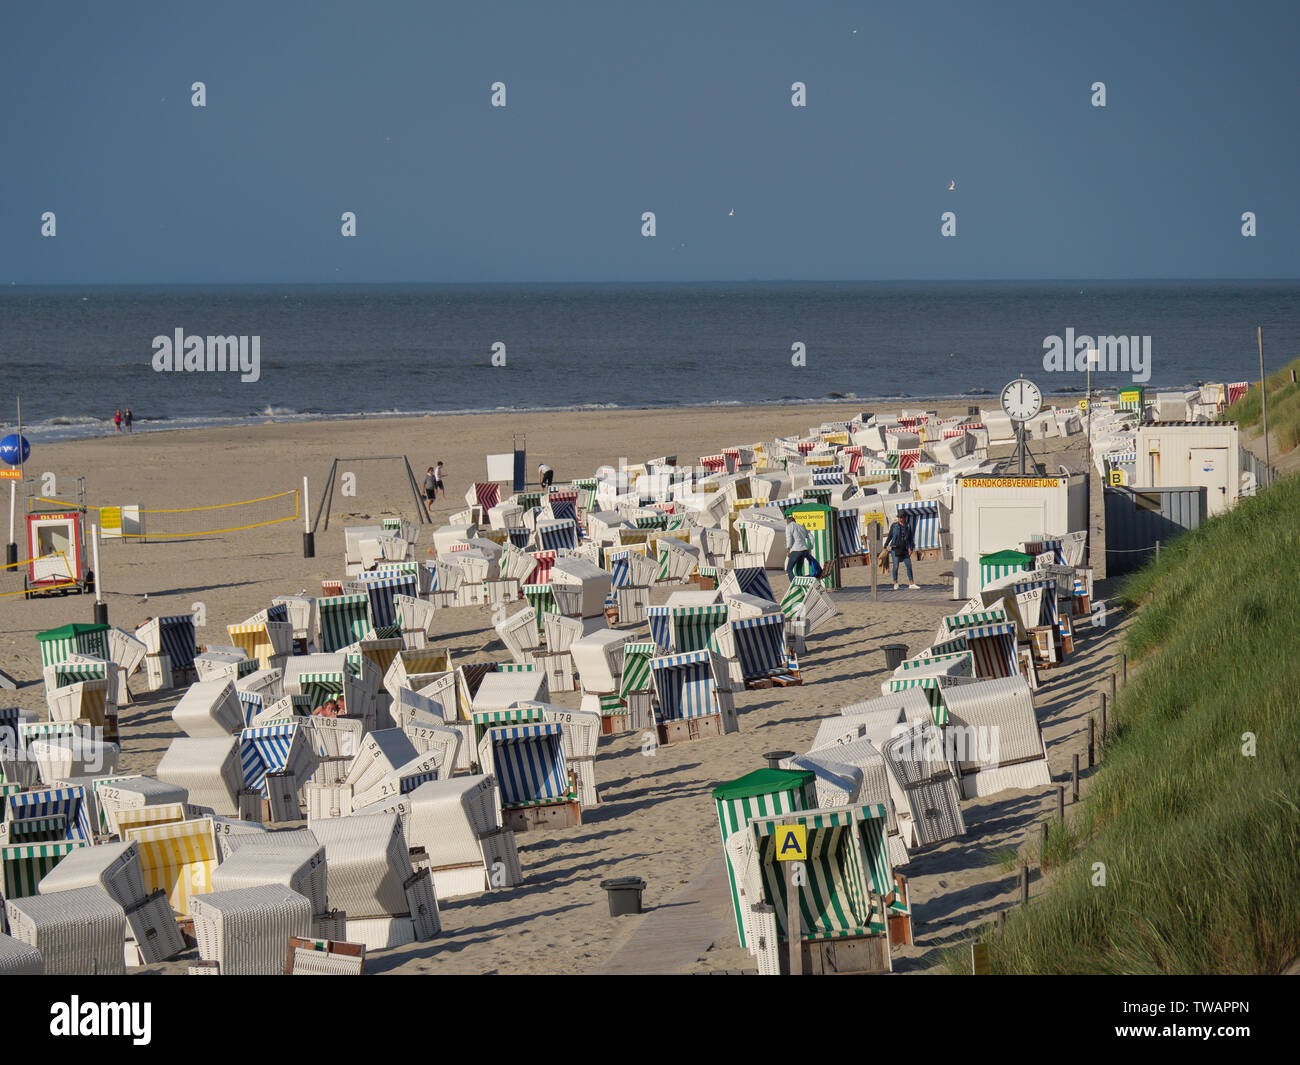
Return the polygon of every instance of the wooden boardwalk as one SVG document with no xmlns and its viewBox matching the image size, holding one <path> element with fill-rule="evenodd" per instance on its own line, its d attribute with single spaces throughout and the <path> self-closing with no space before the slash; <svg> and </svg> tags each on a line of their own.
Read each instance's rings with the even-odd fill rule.
<svg viewBox="0 0 1300 1065">
<path fill-rule="evenodd" d="M 878 602 L 883 604 L 898 603 L 928 603 L 953 602 L 955 610 L 960 601 L 951 600 L 951 585 L 924 585 L 914 590 L 902 585 L 896 592 L 892 587 L 892 583 L 882 583 L 878 589 Z M 852 587 L 835 590 L 831 593 L 832 601 L 871 602 L 871 588 Z"/>
<path fill-rule="evenodd" d="M 595 971 L 600 975 L 667 975 L 684 973 L 728 931 L 734 932 L 734 913 L 730 904 L 730 890 L 723 858 L 719 853 L 695 881 L 682 887 L 665 903 L 642 915 L 640 927 L 603 967 Z"/>
</svg>

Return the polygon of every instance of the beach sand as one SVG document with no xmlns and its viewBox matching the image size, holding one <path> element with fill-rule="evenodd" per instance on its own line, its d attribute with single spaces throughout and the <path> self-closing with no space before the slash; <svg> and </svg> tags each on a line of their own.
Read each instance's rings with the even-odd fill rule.
<svg viewBox="0 0 1300 1065">
<path fill-rule="evenodd" d="M 729 900 L 717 882 L 721 850 L 711 788 L 764 765 L 764 751 L 808 749 L 818 721 L 847 703 L 879 694 L 886 642 L 924 648 L 953 604 L 940 580 L 950 561 L 916 566 L 923 593 L 882 593 L 873 604 L 868 569 L 849 569 L 836 600 L 840 615 L 811 637 L 801 664 L 804 686 L 738 693 L 739 734 L 645 751 L 639 734 L 602 739 L 596 763 L 601 802 L 578 828 L 518 835 L 525 884 L 511 890 L 443 903 L 440 939 L 367 957 L 367 972 L 553 973 L 750 970 L 753 960 L 738 946 Z M 526 433 L 530 478 L 542 460 L 555 468 L 557 482 L 592 474 L 597 466 L 673 453 L 685 464 L 725 447 L 806 431 L 824 420 L 845 419 L 859 408 L 839 405 L 459 416 L 259 425 L 243 428 L 146 433 L 40 446 L 27 464 L 28 477 L 53 471 L 64 499 L 82 476 L 91 506 L 137 504 L 147 509 L 186 508 L 250 499 L 300 488 L 303 474 L 311 478 L 313 515 L 334 456 L 407 455 L 418 480 L 428 465 L 444 460 L 449 496 L 435 505 L 435 525 L 463 506 L 463 492 L 484 473 L 484 454 L 511 451 L 511 433 Z M 228 644 L 225 627 L 266 606 L 273 595 L 318 590 L 322 579 L 342 577 L 343 528 L 389 515 L 416 516 L 404 470 L 398 463 L 349 461 L 339 471 L 356 473 L 356 498 L 335 494 L 329 528 L 316 531 L 316 558 L 302 558 L 302 519 L 235 533 L 156 543 L 112 541 L 100 546 L 110 622 L 130 630 L 149 617 L 203 609 L 208 623 L 197 630 L 199 643 Z M 1014 875 L 996 860 L 1003 848 L 1017 846 L 1055 804 L 1054 791 L 1012 792 L 965 805 L 969 836 L 917 854 L 909 867 L 918 945 L 895 951 L 896 969 L 921 972 L 939 963 L 939 953 L 1015 897 Z M 1046 673 L 1036 698 L 1056 781 L 1067 780 L 1070 756 L 1086 744 L 1086 717 L 1109 670 L 1117 627 L 1081 628 L 1078 653 L 1063 667 Z M 0 665 L 24 686 L 2 699 L 45 713 L 36 632 L 74 621 L 92 621 L 92 598 L 80 595 L 26 601 L 12 594 L 0 600 Z M 122 770 L 149 773 L 176 734 L 169 713 L 181 693 L 142 694 L 121 712 Z M 450 646 L 460 660 L 509 658 L 492 633 L 488 607 L 439 610 L 433 643 Z M 612 919 L 599 881 L 624 874 L 647 879 L 643 915 Z M 1082 437 L 1035 446 L 1040 458 L 1082 469 Z M 229 528 L 233 510 L 186 516 L 198 528 Z M 925 408 L 965 414 L 966 404 L 925 404 Z M 150 971 L 184 972 L 186 957 Z M 553 695 L 559 705 L 577 707 L 579 694 Z M 20 578 L 7 576 L 0 593 L 22 588 Z M 430 539 L 425 529 L 416 552 L 424 558 Z M 780 596 L 786 578 L 773 572 L 773 588 Z M 652 599 L 662 603 L 671 589 L 659 588 Z"/>
</svg>

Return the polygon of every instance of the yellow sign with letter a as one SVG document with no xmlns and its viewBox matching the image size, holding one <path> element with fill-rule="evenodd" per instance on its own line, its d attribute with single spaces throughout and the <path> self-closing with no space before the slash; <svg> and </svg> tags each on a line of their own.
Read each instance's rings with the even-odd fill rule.
<svg viewBox="0 0 1300 1065">
<path fill-rule="evenodd" d="M 776 836 L 777 850 L 776 856 L 778 861 L 807 861 L 807 851 L 806 827 L 801 825 L 783 826 L 778 827 Z"/>
</svg>

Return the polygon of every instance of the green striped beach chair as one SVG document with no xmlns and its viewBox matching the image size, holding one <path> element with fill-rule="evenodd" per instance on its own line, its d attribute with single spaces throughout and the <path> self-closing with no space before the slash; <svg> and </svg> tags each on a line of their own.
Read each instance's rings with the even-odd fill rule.
<svg viewBox="0 0 1300 1065">
<path fill-rule="evenodd" d="M 38 894 L 39 881 L 48 873 L 66 856 L 84 844 L 79 841 L 57 841 L 0 846 L 0 873 L 2 880 L 4 898 L 9 899 L 29 897 Z"/>
<path fill-rule="evenodd" d="M 81 654 L 106 659 L 110 658 L 107 636 L 110 627 L 106 624 L 83 624 L 75 623 L 38 633 L 36 638 L 40 647 L 43 667 L 65 661 L 70 655 Z"/>
<path fill-rule="evenodd" d="M 883 805 L 869 804 L 795 813 L 781 817 L 753 819 L 745 832 L 732 838 L 728 850 L 740 872 L 740 904 L 752 910 L 752 931 L 764 930 L 760 942 L 749 946 L 760 958 L 760 973 L 779 973 L 783 952 L 777 948 L 794 934 L 787 926 L 789 888 L 784 863 L 777 858 L 790 826 L 803 827 L 806 841 L 805 880 L 798 888 L 799 938 L 810 945 L 836 943 L 836 961 L 843 966 L 847 941 L 860 940 L 864 949 L 851 955 L 864 972 L 892 971 L 887 923 L 890 916 L 909 916 L 907 905 L 896 888 L 885 843 L 887 816 Z"/>
<path fill-rule="evenodd" d="M 648 692 L 653 689 L 652 674 L 650 662 L 657 655 L 656 644 L 652 641 L 628 642 L 624 647 L 623 668 L 620 678 L 619 696 L 625 701 L 630 693 Z"/>
<path fill-rule="evenodd" d="M 679 653 L 708 649 L 709 639 L 717 629 L 727 621 L 728 606 L 722 603 L 704 606 L 675 606 L 670 608 L 670 640 L 673 653 Z"/>
<path fill-rule="evenodd" d="M 811 771 L 761 769 L 716 787 L 712 794 L 719 823 L 740 944 L 749 948 L 749 925 L 747 909 L 742 909 L 737 871 L 726 848 L 729 840 L 735 835 L 747 831 L 751 819 L 787 815 L 797 811 L 817 809 L 815 774 Z"/>
<path fill-rule="evenodd" d="M 368 594 L 362 593 L 325 597 L 317 600 L 319 633 L 316 645 L 321 653 L 330 653 L 340 650 L 364 638 L 371 630 Z"/>
</svg>

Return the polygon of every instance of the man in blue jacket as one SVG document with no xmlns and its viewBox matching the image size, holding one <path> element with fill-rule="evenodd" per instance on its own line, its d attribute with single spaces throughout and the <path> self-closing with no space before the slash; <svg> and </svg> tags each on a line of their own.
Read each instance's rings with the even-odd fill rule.
<svg viewBox="0 0 1300 1065">
<path fill-rule="evenodd" d="M 904 521 L 900 513 L 895 519 L 883 543 L 882 549 L 892 553 L 892 571 L 893 589 L 898 590 L 898 576 L 900 563 L 905 565 L 910 588 L 915 590 L 919 587 L 915 582 L 910 554 L 915 545 L 913 532 L 910 525 Z"/>
</svg>

